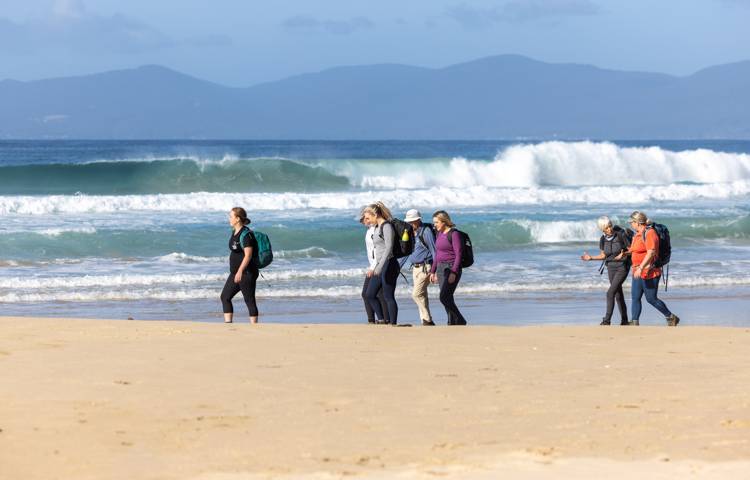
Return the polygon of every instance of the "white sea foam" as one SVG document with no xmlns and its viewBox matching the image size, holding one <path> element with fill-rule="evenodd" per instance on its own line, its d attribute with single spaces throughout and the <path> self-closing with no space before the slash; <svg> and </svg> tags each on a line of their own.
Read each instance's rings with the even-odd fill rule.
<svg viewBox="0 0 750 480">
<path fill-rule="evenodd" d="M 512 222 L 514 222 L 529 232 L 531 238 L 534 243 L 560 243 L 569 242 L 592 241 L 598 240 L 601 234 L 596 225 L 595 221 L 584 222 L 580 221 L 551 221 L 547 222 L 524 220 L 517 220 Z"/>
<path fill-rule="evenodd" d="M 161 263 L 191 264 L 202 264 L 209 263 L 207 264 L 226 263 L 226 257 L 207 257 L 191 255 L 181 252 L 175 252 L 158 257 L 154 260 Z"/>
<path fill-rule="evenodd" d="M 149 288 L 132 288 L 138 285 L 103 285 L 97 284 L 95 289 L 78 288 L 70 290 L 55 288 L 43 291 L 26 288 L 11 290 L 4 289 L 0 293 L 0 303 L 61 302 L 83 302 L 161 300 L 168 301 L 210 299 L 218 298 L 221 288 L 221 283 L 211 287 L 201 286 L 179 286 L 172 288 L 162 288 L 153 284 L 143 285 Z M 459 286 L 459 295 L 498 295 L 518 293 L 527 293 L 600 291 L 605 286 L 602 281 L 548 282 L 507 282 L 463 283 Z M 348 284 L 328 287 L 272 287 L 261 284 L 256 294 L 260 298 L 357 298 L 361 293 L 361 287 Z M 675 276 L 670 279 L 670 287 L 675 288 L 703 288 L 745 286 L 750 285 L 750 277 L 744 276 L 737 277 Z M 401 298 L 408 297 L 410 289 L 402 285 L 397 295 Z M 626 290 L 630 287 L 627 282 L 624 286 Z"/>
<path fill-rule="evenodd" d="M 331 252 L 321 247 L 313 247 L 315 246 L 296 250 L 280 250 L 274 252 L 274 257 L 277 258 L 291 259 L 308 258 L 324 258 L 330 256 Z"/>
<path fill-rule="evenodd" d="M 92 234 L 96 234 L 97 232 L 96 228 L 88 226 L 90 227 L 69 227 L 49 228 L 41 230 L 35 231 L 32 230 L 31 233 L 35 233 L 41 235 L 55 237 L 65 234 L 69 233 Z"/>
<path fill-rule="evenodd" d="M 342 165 L 330 164 L 334 173 L 346 175 L 353 185 L 369 188 L 406 188 L 440 186 L 455 188 L 463 188 L 475 186 L 500 187 L 577 186 L 654 184 L 665 185 L 682 182 L 709 183 L 726 183 L 738 180 L 750 180 L 750 154 L 726 153 L 703 149 L 675 152 L 656 147 L 621 147 L 608 142 L 554 142 L 512 145 L 502 151 L 491 161 L 468 160 L 460 157 L 448 162 L 442 161 L 405 162 L 401 164 L 365 162 L 353 162 Z"/>
<path fill-rule="evenodd" d="M 276 211 L 303 212 L 309 210 L 356 210 L 378 198 L 394 209 L 412 208 L 469 207 L 517 205 L 582 204 L 637 205 L 654 202 L 728 199 L 747 196 L 750 192 L 750 180 L 739 180 L 734 182 L 696 185 L 692 184 L 674 184 L 657 187 L 622 186 L 612 187 L 548 188 L 492 188 L 481 186 L 462 188 L 439 187 L 434 189 L 314 193 L 211 193 L 105 196 L 79 195 L 18 196 L 0 196 L 0 215 L 33 215 L 139 212 L 225 212 L 237 205 L 252 205 L 254 211 Z"/>
<path fill-rule="evenodd" d="M 47 276 L 31 277 L 0 277 L 0 289 L 53 289 L 100 288 L 104 289 L 116 287 L 138 287 L 193 285 L 217 285 L 221 288 L 229 273 L 211 274 L 184 273 L 178 274 L 136 274 L 129 273 L 113 275 L 73 275 L 54 277 Z M 307 279 L 363 278 L 365 271 L 362 267 L 352 269 L 319 269 L 299 270 L 293 269 L 263 272 L 264 279 L 268 282 Z"/>
</svg>

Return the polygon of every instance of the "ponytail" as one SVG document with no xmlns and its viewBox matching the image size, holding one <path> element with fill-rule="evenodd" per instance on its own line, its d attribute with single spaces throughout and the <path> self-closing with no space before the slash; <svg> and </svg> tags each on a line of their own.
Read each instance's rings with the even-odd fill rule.
<svg viewBox="0 0 750 480">
<path fill-rule="evenodd" d="M 248 217 L 245 209 L 241 207 L 235 207 L 230 210 L 234 213 L 234 214 L 237 218 L 238 217 L 243 225 L 247 225 L 251 223 L 251 221 Z"/>
<path fill-rule="evenodd" d="M 367 206 L 362 212 L 367 212 L 379 217 L 383 218 L 387 221 L 391 221 L 393 218 L 391 211 L 380 201 L 374 203 Z"/>
</svg>

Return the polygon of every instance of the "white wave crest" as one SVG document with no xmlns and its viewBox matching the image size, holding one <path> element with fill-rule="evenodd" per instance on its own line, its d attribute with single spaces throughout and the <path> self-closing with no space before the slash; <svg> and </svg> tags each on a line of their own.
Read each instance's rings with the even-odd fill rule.
<svg viewBox="0 0 750 480">
<path fill-rule="evenodd" d="M 513 222 L 517 224 L 529 232 L 531 238 L 534 243 L 560 243 L 569 242 L 592 241 L 598 240 L 602 233 L 597 229 L 596 220 L 588 221 L 553 221 L 547 222 L 524 220 L 514 220 Z"/>
<path fill-rule="evenodd" d="M 46 236 L 57 237 L 69 233 L 92 234 L 96 234 L 97 232 L 96 228 L 92 227 L 62 227 L 58 228 L 49 228 L 32 232 L 37 234 Z"/>
<path fill-rule="evenodd" d="M 153 288 L 137 289 L 132 284 L 127 288 L 115 288 L 111 285 L 93 290 L 69 290 L 53 289 L 43 292 L 20 289 L 16 291 L 0 291 L 0 303 L 76 302 L 162 300 L 166 301 L 216 299 L 221 291 L 220 285 L 216 287 L 202 287 L 154 288 L 153 284 L 147 285 Z M 459 295 L 491 295 L 521 293 L 569 292 L 600 291 L 605 287 L 601 281 L 556 282 L 508 282 L 470 283 L 459 285 Z M 271 288 L 261 285 L 256 294 L 260 298 L 342 298 L 355 299 L 362 293 L 359 286 L 346 285 L 326 287 L 298 288 Z M 750 285 L 750 277 L 743 276 L 739 277 L 724 276 L 718 277 L 695 276 L 675 277 L 669 280 L 671 288 L 706 288 L 740 286 Z M 405 299 L 410 295 L 410 289 L 402 285 L 398 292 L 398 297 Z M 629 289 L 629 283 L 625 282 L 625 289 Z"/>
<path fill-rule="evenodd" d="M 84 288 L 143 287 L 153 287 L 157 286 L 170 287 L 184 285 L 215 285 L 220 289 L 226 280 L 228 273 L 218 274 L 134 274 L 65 276 L 53 277 L 47 276 L 41 277 L 0 277 L 0 289 L 27 290 L 59 290 Z M 280 281 L 306 279 L 363 278 L 366 269 L 323 269 L 263 271 L 265 281 Z"/>
<path fill-rule="evenodd" d="M 162 263 L 191 264 L 218 263 L 222 263 L 226 262 L 226 257 L 208 257 L 189 255 L 182 252 L 175 252 L 158 257 L 155 260 Z"/>
<path fill-rule="evenodd" d="M 703 149 L 675 152 L 656 147 L 621 147 L 609 142 L 555 142 L 510 146 L 502 151 L 491 161 L 469 160 L 459 157 L 449 161 L 413 161 L 397 163 L 369 162 L 348 163 L 340 166 L 330 165 L 335 173 L 347 176 L 353 185 L 368 188 L 424 188 L 438 186 L 454 188 L 465 188 L 479 185 L 487 187 L 589 186 L 628 185 L 666 185 L 683 182 L 706 183 L 726 183 L 738 180 L 750 180 L 750 155 L 741 153 L 726 153 Z"/>
<path fill-rule="evenodd" d="M 734 182 L 696 185 L 692 184 L 674 184 L 657 187 L 619 186 L 612 187 L 596 186 L 573 188 L 492 188 L 481 186 L 462 188 L 439 187 L 431 189 L 314 193 L 212 193 L 106 196 L 80 195 L 19 196 L 0 196 L 0 215 L 33 215 L 141 212 L 225 212 L 237 205 L 252 205 L 255 211 L 356 210 L 375 200 L 383 200 L 391 209 L 463 207 L 518 205 L 577 204 L 603 204 L 640 205 L 656 202 L 728 199 L 750 195 L 750 180 L 739 180 Z"/>
</svg>

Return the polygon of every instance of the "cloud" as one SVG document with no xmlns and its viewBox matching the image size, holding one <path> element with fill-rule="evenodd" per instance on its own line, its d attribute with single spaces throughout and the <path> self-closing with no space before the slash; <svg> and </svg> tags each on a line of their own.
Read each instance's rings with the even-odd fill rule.
<svg viewBox="0 0 750 480">
<path fill-rule="evenodd" d="M 56 0 L 53 6 L 51 14 L 19 23 L 0 18 L 0 51 L 17 54 L 23 54 L 46 49 L 64 49 L 85 53 L 101 53 L 134 54 L 181 46 L 204 47 L 225 46 L 231 42 L 230 38 L 223 35 L 215 35 L 201 36 L 178 40 L 172 38 L 156 28 L 133 18 L 120 14 L 104 16 L 88 11 L 82 0 Z"/>
<path fill-rule="evenodd" d="M 499 23 L 524 23 L 547 19 L 558 19 L 564 17 L 597 15 L 600 11 L 600 7 L 590 0 L 526 0 L 522 1 L 508 1 L 497 7 L 484 8 L 471 6 L 465 3 L 449 7 L 446 14 L 466 29 L 477 29 L 488 28 Z"/>
<path fill-rule="evenodd" d="M 348 20 L 322 20 L 306 15 L 298 15 L 286 19 L 281 25 L 289 30 L 312 31 L 321 31 L 332 34 L 341 35 L 348 35 L 358 31 L 370 29 L 374 27 L 374 23 L 366 17 L 355 17 Z"/>
</svg>

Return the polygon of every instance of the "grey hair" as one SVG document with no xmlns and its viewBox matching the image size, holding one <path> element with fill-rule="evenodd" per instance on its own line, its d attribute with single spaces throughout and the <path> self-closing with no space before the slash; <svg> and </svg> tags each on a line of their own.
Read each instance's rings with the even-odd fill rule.
<svg viewBox="0 0 750 480">
<path fill-rule="evenodd" d="M 611 220 L 608 216 L 605 215 L 598 218 L 597 223 L 599 229 L 603 231 L 604 231 L 605 228 L 614 226 Z"/>
</svg>

